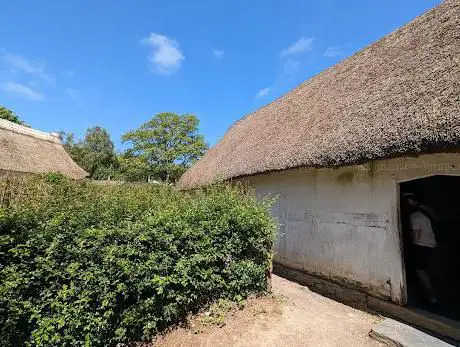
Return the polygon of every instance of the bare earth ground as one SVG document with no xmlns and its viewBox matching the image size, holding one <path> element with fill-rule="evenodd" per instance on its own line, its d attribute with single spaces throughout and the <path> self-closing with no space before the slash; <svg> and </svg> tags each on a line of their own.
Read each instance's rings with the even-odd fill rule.
<svg viewBox="0 0 460 347">
<path fill-rule="evenodd" d="M 206 314 L 192 318 L 189 327 L 176 329 L 156 341 L 155 346 L 171 347 L 176 346 L 192 347 L 205 346 L 349 346 L 357 347 L 362 346 L 383 346 L 367 336 L 372 327 L 380 318 L 352 308 L 312 292 L 306 287 L 277 276 L 273 276 L 273 296 L 249 299 L 244 308 L 240 310 L 236 308 L 227 313 L 225 319 L 220 322 L 208 324 Z"/>
</svg>

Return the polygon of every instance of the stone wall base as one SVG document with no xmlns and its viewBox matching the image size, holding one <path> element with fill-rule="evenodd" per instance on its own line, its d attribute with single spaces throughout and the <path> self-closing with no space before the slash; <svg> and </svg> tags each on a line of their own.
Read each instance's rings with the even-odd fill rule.
<svg viewBox="0 0 460 347">
<path fill-rule="evenodd" d="M 288 267 L 279 263 L 273 262 L 273 272 L 278 275 L 306 286 L 311 290 L 332 299 L 346 304 L 353 307 L 363 310 L 367 310 L 367 298 L 369 295 L 360 291 L 355 288 L 351 288 L 319 277 L 299 270 Z"/>
<path fill-rule="evenodd" d="M 398 305 L 390 301 L 375 297 L 361 291 L 357 288 L 341 284 L 274 262 L 273 265 L 273 272 L 280 276 L 306 286 L 311 290 L 329 298 L 343 303 L 358 309 L 367 311 L 373 313 L 380 313 L 386 316 L 392 317 L 436 336 L 455 345 L 460 345 L 460 322 L 453 321 L 424 311 Z"/>
</svg>

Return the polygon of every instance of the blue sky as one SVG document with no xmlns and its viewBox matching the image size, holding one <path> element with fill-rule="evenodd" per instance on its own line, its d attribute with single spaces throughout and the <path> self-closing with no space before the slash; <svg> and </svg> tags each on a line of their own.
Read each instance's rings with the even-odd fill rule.
<svg viewBox="0 0 460 347">
<path fill-rule="evenodd" d="M 387 0 L 383 1 L 353 0 L 271 0 L 119 1 L 105 0 L 53 1 L 2 0 L 0 15 L 0 104 L 12 109 L 32 127 L 46 131 L 64 130 L 82 137 L 87 127 L 98 125 L 108 129 L 118 149 L 122 148 L 120 137 L 126 131 L 134 129 L 155 114 L 161 112 L 193 113 L 201 120 L 200 130 L 212 146 L 232 123 L 246 114 L 272 101 L 308 78 L 345 58 L 438 4 L 440 0 Z"/>
</svg>

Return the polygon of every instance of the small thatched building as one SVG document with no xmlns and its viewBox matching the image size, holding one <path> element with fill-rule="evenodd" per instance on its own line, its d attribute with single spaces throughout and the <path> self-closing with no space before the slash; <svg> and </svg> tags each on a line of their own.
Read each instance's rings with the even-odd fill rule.
<svg viewBox="0 0 460 347">
<path fill-rule="evenodd" d="M 36 130 L 10 122 L 0 118 L 0 175 L 12 174 L 17 175 L 35 173 L 61 173 L 73 179 L 84 179 L 88 174 L 74 162 L 62 146 L 58 136 Z"/>
<path fill-rule="evenodd" d="M 275 268 L 288 274 L 329 280 L 375 297 L 403 304 L 407 302 L 407 291 L 400 214 L 400 191 L 404 182 L 435 175 L 460 175 L 460 25 L 460 0 L 448 0 L 399 29 L 335 66 L 320 73 L 272 103 L 241 119 L 232 126 L 218 144 L 184 174 L 179 183 L 182 188 L 189 189 L 223 180 L 246 181 L 262 196 L 271 194 L 279 196 L 273 211 L 280 224 L 279 236 L 276 243 Z"/>
</svg>

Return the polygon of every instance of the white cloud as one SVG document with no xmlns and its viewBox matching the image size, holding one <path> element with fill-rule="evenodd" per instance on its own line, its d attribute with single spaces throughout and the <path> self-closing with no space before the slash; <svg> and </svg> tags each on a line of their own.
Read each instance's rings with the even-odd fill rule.
<svg viewBox="0 0 460 347">
<path fill-rule="evenodd" d="M 66 88 L 64 91 L 65 94 L 76 103 L 74 104 L 79 107 L 82 106 L 82 99 L 80 91 L 72 88 Z"/>
<path fill-rule="evenodd" d="M 142 40 L 141 43 L 152 48 L 152 51 L 148 58 L 150 65 L 150 70 L 161 74 L 168 75 L 178 70 L 185 58 L 179 44 L 179 42 L 166 36 L 152 32 L 148 37 Z"/>
<path fill-rule="evenodd" d="M 76 71 L 72 70 L 67 70 L 63 72 L 62 71 L 62 75 L 63 75 L 67 77 L 73 77 L 76 73 Z"/>
<path fill-rule="evenodd" d="M 283 58 L 287 56 L 299 54 L 307 52 L 311 50 L 314 41 L 313 37 L 304 38 L 306 37 L 301 37 L 301 38 L 292 44 L 287 48 L 281 51 L 280 55 Z"/>
<path fill-rule="evenodd" d="M 213 52 L 214 57 L 218 60 L 219 60 L 223 59 L 224 55 L 224 51 L 219 49 L 213 49 L 212 54 Z"/>
<path fill-rule="evenodd" d="M 285 75 L 291 75 L 296 74 L 299 70 L 301 65 L 300 61 L 299 61 L 295 59 L 290 59 L 290 58 L 285 61 L 284 62 L 282 66 L 282 73 Z"/>
<path fill-rule="evenodd" d="M 266 96 L 271 90 L 271 88 L 267 88 L 269 87 L 265 88 L 264 88 L 258 91 L 255 97 L 258 98 L 260 98 Z"/>
<path fill-rule="evenodd" d="M 51 84 L 55 84 L 55 77 L 46 72 L 46 65 L 44 61 L 32 61 L 34 62 L 28 60 L 22 56 L 17 54 L 5 53 L 4 55 L 4 59 L 12 69 L 18 71 L 38 77 L 42 79 Z"/>
<path fill-rule="evenodd" d="M 331 58 L 343 55 L 344 53 L 343 47 L 339 46 L 329 46 L 323 54 L 326 58 L 327 57 Z"/>
<path fill-rule="evenodd" d="M 24 98 L 35 101 L 40 101 L 45 99 L 44 95 L 22 84 L 13 82 L 6 82 L 1 85 L 1 89 L 6 92 L 15 94 Z"/>
<path fill-rule="evenodd" d="M 44 69 L 43 63 L 32 63 L 27 60 L 21 56 L 20 55 L 12 54 L 6 54 L 5 53 L 4 58 L 12 67 L 16 69 L 27 73 L 34 74 L 43 73 Z"/>
<path fill-rule="evenodd" d="M 75 90 L 70 88 L 66 88 L 68 89 L 65 89 L 65 93 L 71 98 L 75 100 L 78 100 L 79 96 L 78 92 Z"/>
<path fill-rule="evenodd" d="M 271 85 L 271 87 L 264 88 L 258 91 L 255 96 L 256 99 L 266 97 L 270 94 L 283 88 L 284 89 L 286 85 L 296 82 L 298 76 L 301 71 L 302 64 L 305 59 L 304 54 L 309 52 L 312 50 L 315 39 L 314 37 L 305 37 L 303 36 L 293 43 L 288 47 L 280 52 L 280 67 L 274 82 Z"/>
</svg>

